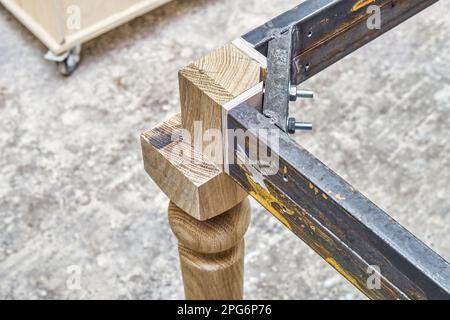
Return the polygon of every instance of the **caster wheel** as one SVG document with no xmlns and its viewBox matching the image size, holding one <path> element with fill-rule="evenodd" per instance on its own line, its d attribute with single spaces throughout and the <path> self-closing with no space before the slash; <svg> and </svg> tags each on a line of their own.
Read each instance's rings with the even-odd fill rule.
<svg viewBox="0 0 450 320">
<path fill-rule="evenodd" d="M 67 76 L 71 75 L 76 69 L 81 59 L 81 50 L 82 46 L 79 45 L 62 54 L 58 55 L 55 54 L 50 51 L 44 56 L 47 60 L 56 62 L 58 69 L 62 75 Z"/>
<path fill-rule="evenodd" d="M 62 75 L 66 76 L 70 76 L 76 69 L 81 59 L 81 46 L 78 46 L 70 50 L 66 58 L 62 61 L 56 62 L 57 64 L 58 69 Z"/>
</svg>

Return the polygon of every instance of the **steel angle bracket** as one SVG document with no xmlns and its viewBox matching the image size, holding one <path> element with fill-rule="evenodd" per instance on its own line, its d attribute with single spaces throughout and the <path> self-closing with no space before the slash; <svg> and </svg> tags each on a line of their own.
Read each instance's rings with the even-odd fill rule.
<svg viewBox="0 0 450 320">
<path fill-rule="evenodd" d="M 291 80 L 294 76 L 291 70 L 292 62 L 292 51 L 295 31 L 293 26 L 284 31 L 278 33 L 276 30 L 273 35 L 273 39 L 269 41 L 267 55 L 267 75 L 265 83 L 263 110 L 263 114 L 274 124 L 286 133 L 295 133 L 296 130 L 312 130 L 312 124 L 303 122 L 298 122 L 293 118 L 289 118 L 289 103 L 296 100 L 298 97 L 303 98 L 313 98 L 314 94 L 309 90 L 297 90 L 296 86 L 292 85 Z"/>
<path fill-rule="evenodd" d="M 291 71 L 292 41 L 293 29 L 291 26 L 286 32 L 278 34 L 274 34 L 274 38 L 268 43 L 267 68 L 267 75 L 265 83 L 263 110 L 263 114 L 282 130 L 287 132 L 287 126 L 289 111 L 289 94 Z"/>
</svg>

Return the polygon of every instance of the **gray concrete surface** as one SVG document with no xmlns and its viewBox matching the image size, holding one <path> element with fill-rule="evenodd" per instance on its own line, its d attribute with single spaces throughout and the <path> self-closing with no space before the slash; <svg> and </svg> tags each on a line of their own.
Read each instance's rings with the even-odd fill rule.
<svg viewBox="0 0 450 320">
<path fill-rule="evenodd" d="M 58 75 L 55 66 L 41 59 L 46 49 L 1 6 L 0 15 L 0 299 L 81 299 L 175 299 L 183 297 L 175 240 L 166 221 L 166 198 L 143 172 L 138 135 L 178 111 L 177 70 L 191 61 L 297 4 L 296 0 L 258 1 L 223 0 L 205 1 L 186 0 L 173 2 L 86 44 L 82 65 L 71 78 L 65 79 Z M 297 134 L 296 139 L 444 257 L 450 260 L 450 172 L 450 40 L 450 1 L 441 2 L 308 82 L 307 86 L 316 89 L 317 99 L 294 108 L 296 117 L 315 122 L 316 130 L 312 133 Z M 258 205 L 253 202 L 253 223 L 248 233 L 245 277 L 246 299 L 360 299 L 365 298 L 305 245 L 286 230 Z M 68 273 L 74 265 L 81 273 L 80 290 L 73 290 L 76 278 Z"/>
</svg>

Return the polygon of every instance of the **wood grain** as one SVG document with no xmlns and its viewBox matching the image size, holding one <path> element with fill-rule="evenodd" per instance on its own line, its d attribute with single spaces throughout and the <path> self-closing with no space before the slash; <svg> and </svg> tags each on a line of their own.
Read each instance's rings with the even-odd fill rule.
<svg viewBox="0 0 450 320">
<path fill-rule="evenodd" d="M 206 220 L 214 217 L 234 207 L 247 197 L 247 193 L 234 182 L 231 178 L 224 174 L 211 162 L 194 149 L 189 142 L 174 138 L 181 128 L 181 115 L 177 115 L 141 135 L 141 142 L 145 169 L 149 175 L 166 195 L 179 207 L 197 220 Z"/>
<path fill-rule="evenodd" d="M 250 207 L 249 200 L 246 199 L 225 213 L 206 221 L 199 221 L 182 211 L 172 203 L 169 208 L 169 223 L 178 240 L 186 247 L 192 250 L 204 253 L 216 253 L 225 251 L 230 249 L 241 241 L 250 223 Z"/>
<path fill-rule="evenodd" d="M 180 261 L 186 298 L 190 300 L 237 300 L 243 298 L 244 249 L 244 243 L 243 236 L 250 222 L 250 206 L 247 198 L 240 204 L 220 216 L 205 222 L 201 222 L 194 219 L 171 202 L 169 206 L 169 221 L 173 231 L 179 241 L 179 249 Z"/>
<path fill-rule="evenodd" d="M 246 193 L 223 172 L 223 123 L 224 115 L 228 110 L 226 105 L 261 82 L 262 70 L 258 54 L 253 57 L 248 55 L 249 48 L 240 49 L 234 44 L 228 44 L 179 71 L 179 78 L 181 105 L 181 117 L 173 118 L 141 136 L 145 168 L 148 173 L 171 200 L 169 208 L 169 221 L 172 229 L 179 241 L 179 252 L 186 299 L 243 299 L 244 243 L 243 238 L 250 222 L 250 208 Z M 188 131 L 179 139 L 174 139 L 174 131 L 182 128 Z M 209 129 L 214 129 L 217 134 L 212 141 L 204 137 Z M 204 150 L 212 144 L 216 152 L 213 157 Z M 190 155 L 192 161 L 186 161 L 186 154 Z"/>
<path fill-rule="evenodd" d="M 204 142 L 200 148 L 207 148 L 207 142 L 202 138 L 206 130 L 213 129 L 217 129 L 222 131 L 222 117 L 223 107 L 225 104 L 254 86 L 260 82 L 262 73 L 260 63 L 249 56 L 233 44 L 230 43 L 214 51 L 184 68 L 179 73 L 180 98 L 181 102 L 182 125 L 190 132 L 194 140 Z M 223 158 L 218 157 L 215 159 L 210 159 L 218 165 L 220 169 L 223 169 Z M 201 124 L 201 130 L 196 130 L 196 122 Z M 220 141 L 216 143 L 223 145 Z"/>
</svg>

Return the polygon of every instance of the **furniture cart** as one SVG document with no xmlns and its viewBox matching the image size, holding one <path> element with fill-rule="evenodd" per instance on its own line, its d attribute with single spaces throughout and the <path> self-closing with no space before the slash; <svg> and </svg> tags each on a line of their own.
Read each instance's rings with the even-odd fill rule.
<svg viewBox="0 0 450 320">
<path fill-rule="evenodd" d="M 44 58 L 56 62 L 60 71 L 64 75 L 69 75 L 75 70 L 79 63 L 82 43 L 86 42 L 124 23 L 148 12 L 170 1 L 171 0 L 0 0 L 0 2 L 40 40 L 46 45 L 49 51 Z"/>
</svg>

